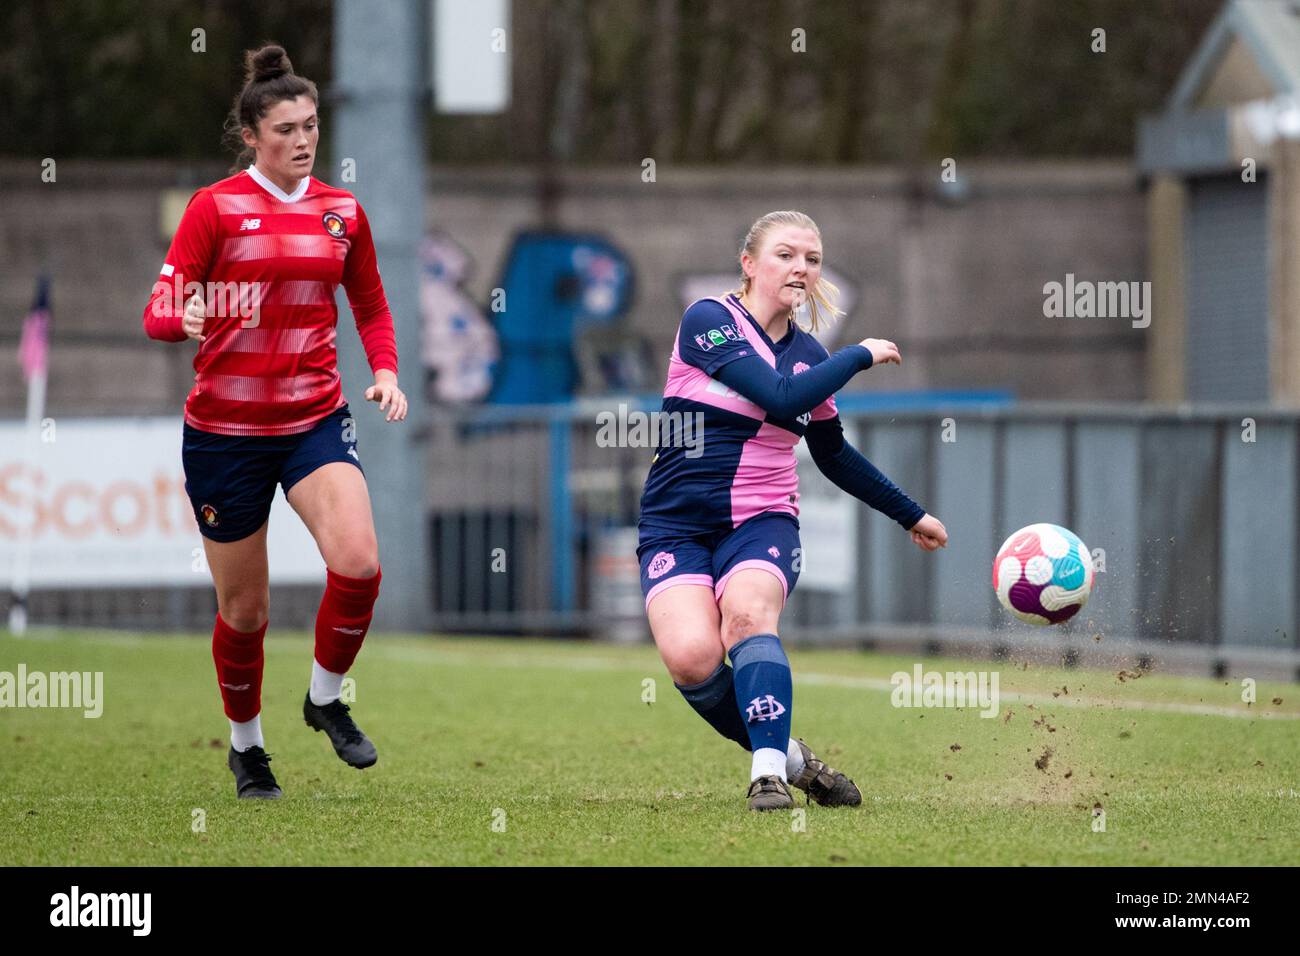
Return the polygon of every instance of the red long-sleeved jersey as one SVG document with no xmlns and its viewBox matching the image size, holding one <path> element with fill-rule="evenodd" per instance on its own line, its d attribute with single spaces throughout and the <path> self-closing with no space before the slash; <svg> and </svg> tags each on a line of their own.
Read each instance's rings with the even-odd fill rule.
<svg viewBox="0 0 1300 956">
<path fill-rule="evenodd" d="M 198 290 L 206 304 L 205 337 L 194 360 L 195 382 L 185 406 L 185 421 L 196 429 L 228 435 L 266 436 L 302 433 L 344 404 L 335 351 L 337 285 L 344 286 L 371 369 L 398 371 L 394 326 L 378 271 L 372 235 L 363 210 L 349 192 L 306 177 L 293 194 L 286 194 L 253 168 L 197 191 L 188 204 L 142 319 L 150 338 L 183 342 L 182 320 L 186 301 Z"/>
</svg>

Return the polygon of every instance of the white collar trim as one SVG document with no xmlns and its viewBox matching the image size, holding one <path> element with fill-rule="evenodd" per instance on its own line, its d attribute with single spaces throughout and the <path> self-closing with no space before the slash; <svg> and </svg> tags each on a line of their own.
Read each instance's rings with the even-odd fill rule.
<svg viewBox="0 0 1300 956">
<path fill-rule="evenodd" d="M 294 203 L 303 197 L 310 184 L 310 176 L 303 177 L 292 193 L 286 193 L 262 173 L 254 166 L 250 165 L 246 170 L 250 177 L 275 198 L 284 203 Z"/>
</svg>

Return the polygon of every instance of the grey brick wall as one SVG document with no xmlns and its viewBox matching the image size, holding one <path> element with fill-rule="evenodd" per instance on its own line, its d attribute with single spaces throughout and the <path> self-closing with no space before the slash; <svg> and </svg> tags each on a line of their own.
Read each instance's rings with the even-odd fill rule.
<svg viewBox="0 0 1300 956">
<path fill-rule="evenodd" d="M 554 226 L 605 234 L 629 253 L 638 274 L 630 326 L 650 338 L 663 361 L 655 372 L 660 383 L 679 314 L 675 279 L 683 273 L 731 270 L 742 234 L 755 217 L 774 208 L 800 208 L 814 217 L 822 229 L 827 261 L 857 286 L 858 305 L 844 321 L 840 342 L 878 335 L 899 341 L 906 363 L 855 380 L 852 389 L 1008 388 L 1029 399 L 1140 400 L 1145 396 L 1145 334 L 1122 319 L 1055 319 L 1042 316 L 1043 283 L 1066 279 L 1145 280 L 1145 203 L 1128 163 L 1083 163 L 966 165 L 959 170 L 972 186 L 965 202 L 949 205 L 932 194 L 939 168 L 917 176 L 890 169 L 658 168 L 655 183 L 642 183 L 638 162 L 623 168 L 571 169 L 555 175 L 549 207 Z M 139 317 L 167 247 L 157 229 L 162 189 L 195 186 L 224 176 L 221 163 L 201 168 L 159 163 L 60 163 L 57 183 L 41 183 L 39 159 L 0 161 L 0 363 L 9 363 L 39 268 L 54 273 L 55 339 L 48 404 L 52 414 L 178 411 L 189 388 L 192 346 L 148 342 Z M 513 233 L 544 224 L 539 175 L 529 170 L 434 168 L 426 204 L 429 225 L 449 233 L 471 252 L 477 268 L 469 287 L 481 302 L 496 282 Z M 0 415 L 20 415 L 24 394 L 15 363 L 0 378 Z"/>
</svg>

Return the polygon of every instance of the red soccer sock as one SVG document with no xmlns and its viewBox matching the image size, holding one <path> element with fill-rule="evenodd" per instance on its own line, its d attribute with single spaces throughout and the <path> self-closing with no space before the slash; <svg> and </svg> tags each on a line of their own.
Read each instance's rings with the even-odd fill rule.
<svg viewBox="0 0 1300 956">
<path fill-rule="evenodd" d="M 341 575 L 327 568 L 327 583 L 317 616 L 315 634 L 315 660 L 321 667 L 336 674 L 344 674 L 351 668 L 360 649 L 371 621 L 383 571 L 377 571 L 373 578 L 361 579 Z"/>
<path fill-rule="evenodd" d="M 260 697 L 264 664 L 263 643 L 267 622 L 256 631 L 244 633 L 234 630 L 218 614 L 215 621 L 212 650 L 225 712 L 229 719 L 241 723 L 252 719 L 260 713 Z"/>
</svg>

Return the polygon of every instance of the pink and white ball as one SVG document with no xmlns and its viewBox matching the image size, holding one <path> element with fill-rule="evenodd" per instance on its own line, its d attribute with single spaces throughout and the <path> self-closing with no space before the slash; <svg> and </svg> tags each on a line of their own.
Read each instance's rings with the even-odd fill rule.
<svg viewBox="0 0 1300 956">
<path fill-rule="evenodd" d="M 1039 625 L 1058 624 L 1071 618 L 1087 603 L 1093 585 L 1094 574 L 1090 552 L 1077 535 L 1063 527 L 1046 523 L 1037 523 L 1018 530 L 1005 541 L 999 550 L 993 565 L 993 586 L 1002 605 L 1022 621 Z"/>
</svg>

